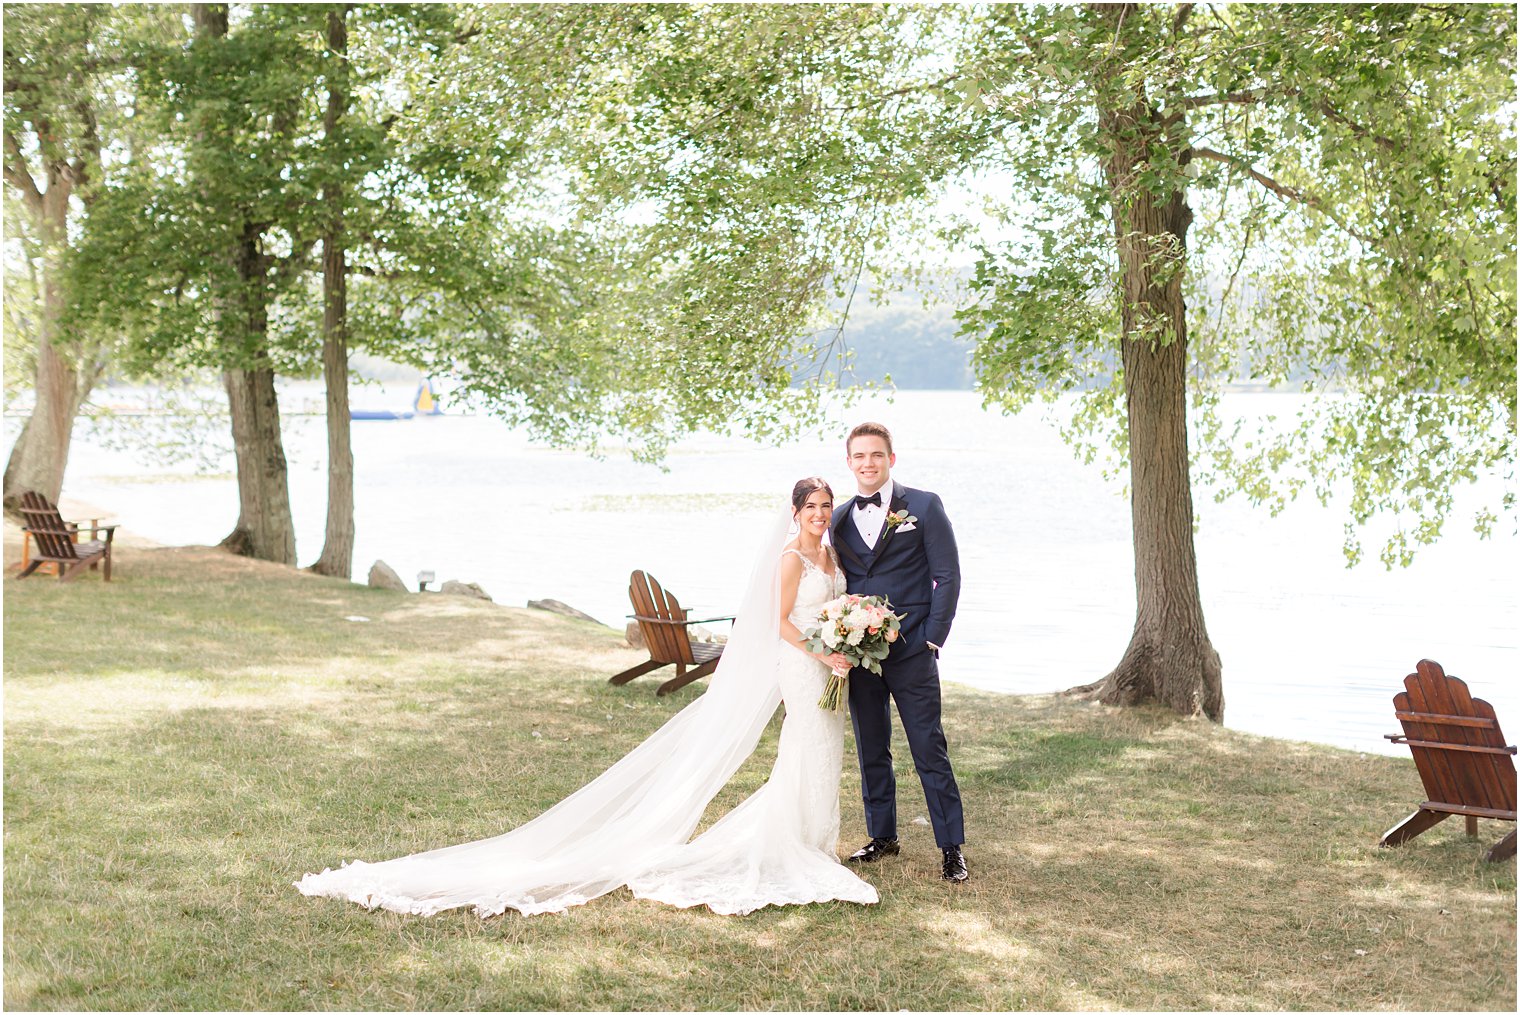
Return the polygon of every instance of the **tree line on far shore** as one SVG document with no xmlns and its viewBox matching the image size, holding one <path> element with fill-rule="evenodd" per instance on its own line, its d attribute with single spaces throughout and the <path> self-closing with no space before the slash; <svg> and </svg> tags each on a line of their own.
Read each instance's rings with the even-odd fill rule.
<svg viewBox="0 0 1520 1015">
<path fill-rule="evenodd" d="M 470 399 L 554 444 L 584 448 L 615 432 L 649 459 L 695 427 L 778 437 L 816 424 L 822 392 L 869 372 L 880 349 L 846 336 L 884 334 L 1009 410 L 1074 391 L 1071 436 L 1116 449 L 1131 469 L 1138 613 L 1129 649 L 1090 693 L 1110 703 L 1158 699 L 1179 712 L 1223 716 L 1221 668 L 1206 631 L 1191 537 L 1195 480 L 1274 508 L 1295 495 L 1347 490 L 1357 526 L 1382 513 L 1399 521 L 1382 557 L 1393 564 L 1440 535 L 1459 484 L 1514 468 L 1515 454 L 1515 7 L 1498 4 L 1069 5 L 7 4 L 4 16 L 7 385 L 29 382 L 33 407 L 4 471 L 7 506 L 28 488 L 59 496 L 75 420 L 100 381 L 214 371 L 226 388 L 241 504 L 228 549 L 296 564 L 275 377 L 320 374 L 326 380 L 329 463 L 327 533 L 314 570 L 347 577 L 352 571 L 353 513 L 347 365 L 356 351 L 448 376 Z M 861 280 L 929 273 L 924 237 L 975 258 L 962 295 L 950 305 L 961 357 L 872 303 Z M 1218 402 L 1225 385 L 1296 380 L 1345 393 L 1307 408 L 1294 425 L 1243 436 Z M 942 214 L 940 200 L 950 187 L 970 188 L 989 226 Z M 1472 520 L 1485 531 L 1513 512 L 1513 493 Z"/>
</svg>

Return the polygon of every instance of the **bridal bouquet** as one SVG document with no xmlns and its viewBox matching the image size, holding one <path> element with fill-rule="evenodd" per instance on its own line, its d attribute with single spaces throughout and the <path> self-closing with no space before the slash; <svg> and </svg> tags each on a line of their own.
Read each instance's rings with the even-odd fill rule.
<svg viewBox="0 0 1520 1015">
<path fill-rule="evenodd" d="M 846 594 L 826 603 L 818 614 L 817 623 L 803 632 L 803 643 L 809 651 L 817 653 L 826 650 L 845 655 L 853 665 L 863 667 L 878 675 L 882 674 L 881 663 L 898 637 L 902 617 L 892 612 L 890 602 L 884 597 Z M 830 676 L 818 706 L 826 710 L 838 710 L 843 706 L 846 674 L 835 671 Z"/>
</svg>

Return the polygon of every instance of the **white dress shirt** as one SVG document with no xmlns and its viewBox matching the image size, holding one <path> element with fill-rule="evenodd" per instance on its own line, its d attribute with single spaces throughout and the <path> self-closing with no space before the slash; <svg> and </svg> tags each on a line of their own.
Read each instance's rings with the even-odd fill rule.
<svg viewBox="0 0 1520 1015">
<path fill-rule="evenodd" d="M 857 502 L 852 508 L 853 521 L 867 548 L 874 548 L 884 526 L 888 511 L 888 505 L 891 495 L 891 484 L 889 483 L 880 490 L 883 504 L 860 507 Z"/>
</svg>

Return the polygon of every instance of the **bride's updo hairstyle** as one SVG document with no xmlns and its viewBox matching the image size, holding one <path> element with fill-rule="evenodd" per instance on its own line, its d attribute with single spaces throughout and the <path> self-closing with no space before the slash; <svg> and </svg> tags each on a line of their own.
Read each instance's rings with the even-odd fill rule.
<svg viewBox="0 0 1520 1015">
<path fill-rule="evenodd" d="M 826 492 L 832 503 L 834 497 L 831 487 L 824 479 L 817 477 L 809 477 L 798 481 L 795 485 L 792 494 L 791 500 L 794 516 L 798 513 L 813 493 L 819 490 Z"/>
</svg>

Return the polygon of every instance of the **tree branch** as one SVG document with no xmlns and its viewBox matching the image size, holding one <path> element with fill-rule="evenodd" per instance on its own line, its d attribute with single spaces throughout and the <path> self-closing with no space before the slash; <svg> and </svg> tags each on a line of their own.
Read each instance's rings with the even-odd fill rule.
<svg viewBox="0 0 1520 1015">
<path fill-rule="evenodd" d="M 1249 105 L 1260 101 L 1266 93 L 1258 89 L 1227 92 L 1205 95 L 1187 96 L 1180 100 L 1178 107 L 1165 115 L 1161 121 L 1162 128 L 1169 128 L 1182 120 L 1188 110 L 1213 105 L 1228 104 Z"/>
<path fill-rule="evenodd" d="M 101 143 L 99 131 L 99 125 L 92 98 L 87 96 L 80 98 L 76 104 L 76 111 L 80 116 L 84 126 L 82 141 L 84 151 L 81 156 L 75 158 L 70 165 L 76 176 L 76 184 L 83 184 L 89 179 L 90 169 L 101 165 Z"/>
<path fill-rule="evenodd" d="M 4 133 L 5 155 L 3 170 L 4 179 L 20 190 L 29 211 L 36 215 L 41 213 L 43 201 L 43 196 L 30 172 L 25 168 L 24 161 L 19 144 L 11 131 L 7 129 Z"/>
<path fill-rule="evenodd" d="M 1302 90 L 1294 88 L 1272 90 L 1256 88 L 1203 95 L 1188 96 L 1182 99 L 1178 108 L 1167 115 L 1162 121 L 1164 126 L 1170 126 L 1183 119 L 1186 110 L 1221 104 L 1251 105 L 1274 95 L 1284 98 L 1304 98 Z M 1326 99 L 1321 99 L 1313 103 L 1313 108 L 1330 120 L 1344 127 L 1359 139 L 1371 141 L 1388 152 L 1396 154 L 1402 150 L 1400 144 L 1393 139 L 1376 133 L 1369 128 L 1351 119 L 1337 109 Z"/>
<path fill-rule="evenodd" d="M 1249 89 L 1238 91 L 1217 93 L 1208 95 L 1187 96 L 1183 101 L 1184 106 L 1191 109 L 1214 104 L 1252 104 L 1259 101 L 1266 93 L 1260 89 Z"/>
<path fill-rule="evenodd" d="M 1190 16 L 1196 4 L 1192 3 L 1183 3 L 1178 5 L 1174 14 L 1171 29 L 1172 36 L 1178 35 Z"/>
<path fill-rule="evenodd" d="M 295 245 L 290 253 L 282 257 L 266 257 L 267 264 L 272 270 L 271 282 L 277 286 L 282 286 L 291 282 L 310 265 L 308 259 L 316 244 L 316 238 L 306 239 Z"/>
<path fill-rule="evenodd" d="M 1324 215 L 1349 235 L 1370 246 L 1377 246 L 1377 241 L 1353 228 L 1323 199 L 1314 194 L 1282 183 L 1258 171 L 1242 159 L 1207 147 L 1194 147 L 1190 149 L 1192 156 L 1217 162 L 1236 168 L 1281 199 L 1308 207 Z"/>
<path fill-rule="evenodd" d="M 958 73 L 952 73 L 934 81 L 907 85 L 872 96 L 854 104 L 837 107 L 826 107 L 833 112 L 850 112 L 881 104 L 892 98 L 943 87 L 965 75 Z"/>
<path fill-rule="evenodd" d="M 1345 127 L 1357 138 L 1372 141 L 1387 151 L 1396 154 L 1401 151 L 1401 146 L 1391 138 L 1374 133 L 1368 128 L 1351 120 L 1332 106 L 1328 100 L 1320 100 L 1315 107 L 1329 119 Z"/>
</svg>

